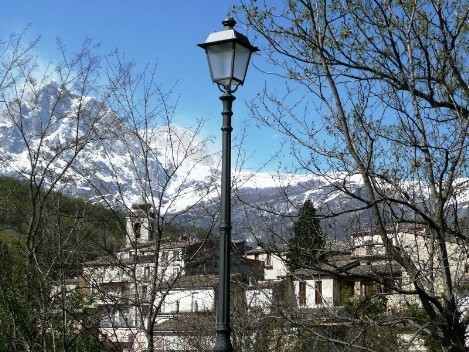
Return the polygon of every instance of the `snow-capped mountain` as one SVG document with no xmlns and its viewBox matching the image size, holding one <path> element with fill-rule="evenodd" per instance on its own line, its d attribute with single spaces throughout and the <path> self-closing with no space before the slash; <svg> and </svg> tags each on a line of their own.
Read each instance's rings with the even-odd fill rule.
<svg viewBox="0 0 469 352">
<path fill-rule="evenodd" d="M 33 94 L 29 92 L 20 104 L 10 103 L 0 112 L 0 174 L 17 178 L 36 177 L 68 194 L 96 201 L 108 201 L 114 204 L 128 207 L 140 197 L 164 200 L 165 211 L 174 212 L 181 211 L 195 201 L 196 196 L 211 180 L 212 175 L 217 169 L 217 159 L 205 152 L 205 143 L 189 130 L 171 124 L 142 128 L 130 124 L 97 100 L 72 94 L 53 81 Z"/>
<path fill-rule="evenodd" d="M 202 223 L 206 217 L 199 215 L 202 210 L 209 214 L 215 214 L 219 203 L 220 155 L 211 155 L 207 152 L 206 143 L 190 130 L 167 123 L 158 125 L 135 116 L 118 116 L 107 104 L 92 98 L 71 93 L 58 83 L 52 82 L 34 92 L 27 93 L 22 100 L 7 103 L 0 112 L 0 174 L 17 178 L 33 178 L 70 195 L 87 199 L 93 202 L 108 202 L 112 205 L 129 208 L 131 204 L 142 197 L 153 200 L 165 215 L 178 214 L 181 219 L 198 217 Z M 334 188 L 334 178 L 280 174 L 233 172 L 233 222 L 235 234 L 269 232 L 274 226 L 279 233 L 291 231 L 291 214 L 297 214 L 297 206 L 309 199 L 321 206 L 322 210 L 333 212 L 339 208 L 342 212 L 360 207 L 357 201 Z M 358 230 L 370 227 L 370 215 L 366 209 L 324 222 L 325 230 L 330 236 L 342 236 L 345 228 Z M 363 190 L 361 178 L 347 178 L 347 188 L 359 195 Z"/>
</svg>

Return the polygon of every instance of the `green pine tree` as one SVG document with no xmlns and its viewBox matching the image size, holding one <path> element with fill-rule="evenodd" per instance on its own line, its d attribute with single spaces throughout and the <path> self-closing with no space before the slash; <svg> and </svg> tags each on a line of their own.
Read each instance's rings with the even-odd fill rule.
<svg viewBox="0 0 469 352">
<path fill-rule="evenodd" d="M 289 239 L 288 243 L 289 251 L 287 255 L 287 264 L 290 270 L 293 271 L 302 268 L 309 268 L 313 266 L 323 259 L 324 254 L 323 249 L 325 245 L 325 238 L 321 231 L 319 219 L 316 214 L 316 210 L 313 204 L 310 200 L 306 200 L 299 210 L 298 219 L 293 225 L 294 235 Z"/>
</svg>

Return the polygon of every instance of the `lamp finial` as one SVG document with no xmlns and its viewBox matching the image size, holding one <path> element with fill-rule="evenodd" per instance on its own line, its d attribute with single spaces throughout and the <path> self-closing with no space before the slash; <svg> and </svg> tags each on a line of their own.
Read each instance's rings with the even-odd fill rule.
<svg viewBox="0 0 469 352">
<path fill-rule="evenodd" d="M 236 22 L 232 17 L 230 17 L 226 18 L 223 22 L 222 20 L 222 23 L 225 27 L 227 29 L 231 29 L 235 26 Z"/>
</svg>

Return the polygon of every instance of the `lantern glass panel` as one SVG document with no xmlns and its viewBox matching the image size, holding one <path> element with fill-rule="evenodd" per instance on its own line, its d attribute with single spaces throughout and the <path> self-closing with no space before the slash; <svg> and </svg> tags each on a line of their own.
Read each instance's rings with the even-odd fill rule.
<svg viewBox="0 0 469 352">
<path fill-rule="evenodd" d="M 231 84 L 232 71 L 233 53 L 233 43 L 227 43 L 225 44 L 220 44 L 207 46 L 206 48 L 212 79 L 212 81 L 216 82 L 223 85 Z"/>
<path fill-rule="evenodd" d="M 243 84 L 246 74 L 251 54 L 251 50 L 239 44 L 236 44 L 235 55 L 235 59 L 233 76 L 236 81 L 239 81 L 235 84 Z"/>
</svg>

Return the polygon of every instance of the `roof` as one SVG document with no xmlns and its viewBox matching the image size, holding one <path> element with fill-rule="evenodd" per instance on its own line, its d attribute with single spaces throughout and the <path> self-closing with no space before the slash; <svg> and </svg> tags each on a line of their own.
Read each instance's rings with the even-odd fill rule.
<svg viewBox="0 0 469 352">
<path fill-rule="evenodd" d="M 242 258 L 242 261 L 248 265 L 252 267 L 256 267 L 261 268 L 264 266 L 264 262 L 260 260 L 253 259 L 247 258 Z"/>
<path fill-rule="evenodd" d="M 213 326 L 215 326 L 215 315 L 211 312 L 201 312 L 197 313 L 192 313 L 176 315 L 171 315 L 171 318 L 168 319 L 155 326 L 154 330 L 162 333 L 166 335 L 176 334 L 181 336 L 181 333 L 195 333 L 199 334 L 203 330 L 207 331 L 207 334 L 212 335 L 213 333 Z"/>
<path fill-rule="evenodd" d="M 284 279 L 280 280 L 270 280 L 258 281 L 253 285 L 245 286 L 246 290 L 251 290 L 268 289 L 272 289 L 276 287 L 281 286 L 287 280 Z"/>
<path fill-rule="evenodd" d="M 273 253 L 284 253 L 288 251 L 288 247 L 287 244 L 283 244 L 282 243 L 278 244 L 262 244 L 256 247 L 246 251 L 246 254 L 254 254 Z"/>
<path fill-rule="evenodd" d="M 348 274 L 352 268 L 360 265 L 361 262 L 349 255 L 342 255 L 340 256 L 335 256 L 330 258 L 330 260 L 322 262 L 319 262 L 310 268 L 303 268 L 296 270 L 293 274 L 293 276 L 302 277 L 309 277 L 321 275 L 333 275 Z"/>
<path fill-rule="evenodd" d="M 255 248 L 246 251 L 246 254 L 261 254 L 268 253 L 279 254 L 283 254 L 287 253 L 289 249 L 287 243 L 283 243 L 279 244 L 262 244 Z M 350 252 L 349 246 L 343 241 L 327 239 L 324 248 L 326 251 L 331 252 L 346 253 Z"/>
<path fill-rule="evenodd" d="M 115 264 L 119 262 L 118 259 L 113 256 L 107 255 L 109 256 L 106 256 L 100 257 L 95 260 L 91 261 L 88 261 L 84 263 L 84 266 L 102 266 Z"/>
<path fill-rule="evenodd" d="M 150 263 L 155 262 L 156 240 L 135 246 L 123 248 L 115 254 L 118 256 L 121 253 L 132 251 L 136 249 L 140 252 L 147 252 L 150 254 L 140 255 L 137 256 L 137 263 Z M 135 262 L 134 258 L 119 259 L 115 256 L 111 255 L 103 256 L 91 261 L 85 262 L 85 266 L 97 266 L 121 264 L 131 264 Z M 201 244 L 201 241 L 192 241 L 185 239 L 172 240 L 170 239 L 165 239 L 160 242 L 160 250 L 182 249 Z"/>
<path fill-rule="evenodd" d="M 375 276 L 377 275 L 382 276 L 386 276 L 400 274 L 402 273 L 401 267 L 397 264 L 385 263 L 387 264 L 379 264 L 361 265 L 351 269 L 347 272 L 352 275 L 363 276 Z"/>
<path fill-rule="evenodd" d="M 191 240 L 184 238 L 175 239 L 169 238 L 165 238 L 160 240 L 160 249 L 166 249 L 185 248 L 189 247 L 193 245 L 199 244 L 202 242 L 199 240 Z M 128 250 L 135 249 L 139 249 L 139 250 L 147 248 L 148 250 L 152 250 L 156 249 L 157 241 L 148 241 L 150 242 L 140 243 L 135 246 L 128 246 L 122 249 L 123 251 Z"/>
<path fill-rule="evenodd" d="M 390 227 L 386 229 L 386 233 L 390 234 L 391 233 L 401 233 L 418 232 L 424 234 L 427 230 L 427 226 L 420 224 L 419 224 L 398 223 L 396 227 Z M 357 232 L 356 232 L 352 234 L 353 237 L 366 236 L 368 236 L 372 234 L 379 234 L 379 230 L 377 229 L 369 229 Z"/>
<path fill-rule="evenodd" d="M 219 280 L 218 279 L 218 275 L 199 275 L 187 276 L 181 275 L 174 281 L 170 281 L 166 284 L 172 285 L 172 289 L 198 289 L 215 288 L 218 284 Z"/>
<path fill-rule="evenodd" d="M 402 271 L 400 266 L 396 263 L 386 262 L 388 263 L 380 264 L 369 262 L 371 264 L 363 264 L 363 262 L 352 256 L 342 256 L 338 260 L 325 262 L 320 262 L 315 265 L 315 267 L 298 269 L 293 274 L 293 276 L 303 278 L 312 277 L 320 275 L 343 276 L 377 276 L 375 275 L 386 276 L 400 274 Z"/>
</svg>

